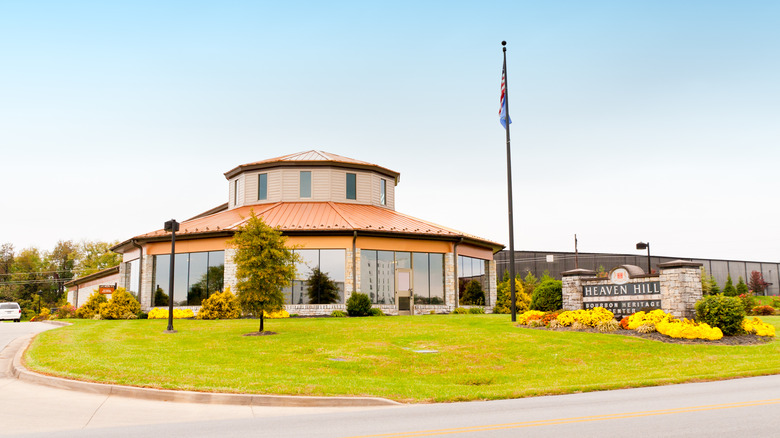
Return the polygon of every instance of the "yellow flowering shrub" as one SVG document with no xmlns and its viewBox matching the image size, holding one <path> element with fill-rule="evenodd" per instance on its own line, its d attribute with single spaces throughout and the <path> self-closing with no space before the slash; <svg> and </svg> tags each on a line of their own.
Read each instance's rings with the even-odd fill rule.
<svg viewBox="0 0 780 438">
<path fill-rule="evenodd" d="M 264 318 L 272 319 L 276 319 L 289 318 L 290 314 L 285 310 L 283 309 L 278 311 L 269 313 L 268 312 L 264 312 Z"/>
<path fill-rule="evenodd" d="M 566 327 L 573 325 L 574 322 L 578 322 L 584 326 L 595 327 L 601 324 L 614 320 L 614 315 L 612 312 L 601 307 L 596 307 L 596 308 L 585 310 L 581 309 L 573 311 L 565 311 L 558 315 L 557 320 L 560 325 Z"/>
<path fill-rule="evenodd" d="M 530 310 L 517 315 L 517 322 L 522 325 L 528 324 L 528 320 L 530 316 L 531 317 L 535 316 L 540 318 L 541 317 L 546 313 L 542 311 Z"/>
<path fill-rule="evenodd" d="M 640 311 L 628 317 L 628 329 L 635 330 L 640 326 L 649 324 L 656 325 L 660 322 L 667 322 L 672 321 L 674 317 L 660 309 L 657 309 L 649 312 Z"/>
<path fill-rule="evenodd" d="M 154 308 L 149 312 L 148 317 L 150 319 L 167 319 L 169 315 L 167 308 Z M 174 308 L 173 317 L 175 319 L 193 318 L 195 316 L 192 309 L 186 309 Z"/>
<path fill-rule="evenodd" d="M 237 298 L 232 293 L 228 285 L 223 292 L 213 294 L 203 301 L 200 309 L 197 314 L 197 319 L 233 319 L 238 318 L 242 315 Z"/>
<path fill-rule="evenodd" d="M 696 339 L 717 340 L 723 338 L 723 333 L 719 328 L 711 326 L 705 323 L 700 323 L 687 319 L 679 320 L 674 319 L 670 320 L 662 320 L 655 325 L 657 331 L 662 334 L 675 338 Z"/>
<path fill-rule="evenodd" d="M 767 336 L 771 337 L 775 336 L 775 327 L 767 323 L 762 322 L 760 319 L 756 318 L 750 320 L 746 318 L 743 322 L 743 328 L 746 332 L 750 334 L 754 334 L 760 336 Z"/>
</svg>

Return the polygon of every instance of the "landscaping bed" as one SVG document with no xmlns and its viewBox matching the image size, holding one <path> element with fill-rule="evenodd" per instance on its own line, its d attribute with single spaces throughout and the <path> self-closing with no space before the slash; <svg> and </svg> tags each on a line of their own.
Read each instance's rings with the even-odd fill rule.
<svg viewBox="0 0 780 438">
<path fill-rule="evenodd" d="M 760 345 L 769 343 L 774 341 L 774 337 L 759 336 L 754 334 L 745 334 L 730 336 L 726 336 L 717 340 L 693 339 L 673 338 L 657 332 L 646 333 L 642 333 L 632 330 L 619 330 L 614 332 L 601 334 L 637 337 L 666 343 L 679 344 L 723 345 L 745 346 L 748 345 Z M 602 333 L 594 328 L 576 330 L 569 328 L 562 328 L 530 327 L 522 325 L 517 325 L 517 327 L 553 331 L 573 331 L 591 333 Z"/>
</svg>

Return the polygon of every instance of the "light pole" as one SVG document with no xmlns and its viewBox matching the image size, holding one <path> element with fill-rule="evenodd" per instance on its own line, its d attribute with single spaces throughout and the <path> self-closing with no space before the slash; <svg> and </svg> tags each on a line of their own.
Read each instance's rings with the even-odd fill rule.
<svg viewBox="0 0 780 438">
<path fill-rule="evenodd" d="M 651 267 L 650 250 L 650 243 L 648 242 L 640 242 L 636 244 L 636 249 L 638 250 L 642 250 L 647 249 L 647 262 L 648 268 L 647 273 L 648 275 L 652 273 Z"/>
<path fill-rule="evenodd" d="M 165 333 L 176 333 L 173 327 L 173 312 L 174 290 L 175 251 L 175 232 L 179 230 L 179 224 L 174 218 L 169 221 L 166 221 L 164 225 L 164 230 L 167 232 L 171 232 L 171 250 L 170 261 L 169 284 L 169 288 L 168 292 L 169 296 L 169 305 L 168 326 Z"/>
</svg>

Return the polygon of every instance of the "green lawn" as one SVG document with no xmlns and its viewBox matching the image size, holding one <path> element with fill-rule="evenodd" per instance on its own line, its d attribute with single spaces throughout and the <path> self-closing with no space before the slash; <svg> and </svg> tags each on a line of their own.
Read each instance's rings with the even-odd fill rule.
<svg viewBox="0 0 780 438">
<path fill-rule="evenodd" d="M 266 329 L 280 333 L 274 336 L 246 337 L 241 334 L 258 330 L 258 320 L 199 321 L 195 320 L 175 320 L 176 334 L 164 334 L 167 320 L 96 321 L 75 319 L 74 325 L 41 333 L 26 354 L 26 366 L 43 373 L 84 380 L 169 389 L 272 394 L 378 396 L 406 402 L 433 402 L 510 398 L 718 379 L 780 373 L 780 341 L 754 346 L 679 345 L 615 335 L 535 330 L 514 327 L 507 315 L 428 315 L 409 317 L 325 318 L 266 320 Z M 775 325 L 780 333 L 780 316 L 762 318 Z M 414 350 L 434 350 L 438 353 L 421 353 Z"/>
</svg>

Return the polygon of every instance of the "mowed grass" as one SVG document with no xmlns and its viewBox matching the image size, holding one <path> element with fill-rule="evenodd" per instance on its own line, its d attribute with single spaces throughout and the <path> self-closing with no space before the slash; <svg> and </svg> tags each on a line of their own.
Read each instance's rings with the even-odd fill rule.
<svg viewBox="0 0 780 438">
<path fill-rule="evenodd" d="M 219 321 L 175 320 L 176 334 L 165 334 L 167 320 L 98 321 L 76 320 L 73 325 L 41 333 L 34 341 L 25 358 L 28 367 L 39 372 L 81 380 L 158 388 L 239 393 L 333 396 L 378 396 L 404 402 L 441 402 L 509 398 L 655 385 L 780 373 L 780 343 L 776 340 L 767 344 L 751 346 L 678 345 L 617 335 L 537 330 L 514 327 L 508 315 L 431 315 L 407 317 L 325 318 L 266 320 L 266 329 L 280 333 L 273 336 L 241 336 L 257 330 L 258 320 L 231 320 Z M 763 317 L 780 331 L 780 317 Z M 433 349 L 436 353 L 419 352 Z"/>
</svg>

